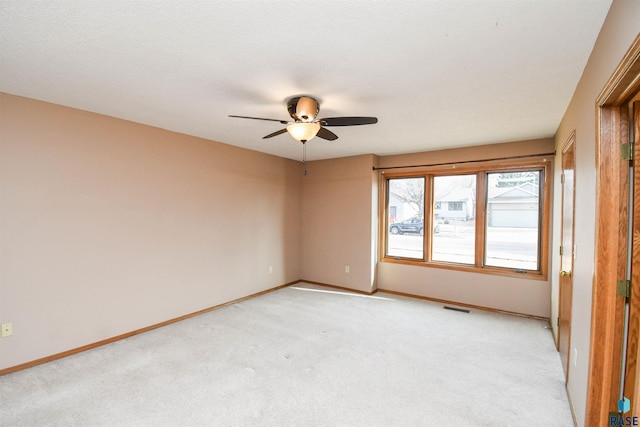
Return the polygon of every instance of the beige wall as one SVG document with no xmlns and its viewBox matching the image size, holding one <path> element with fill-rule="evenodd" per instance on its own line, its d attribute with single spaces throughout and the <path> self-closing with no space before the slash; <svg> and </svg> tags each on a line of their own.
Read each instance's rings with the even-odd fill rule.
<svg viewBox="0 0 640 427">
<path fill-rule="evenodd" d="M 586 407 L 590 336 L 592 285 L 594 269 L 595 200 L 596 176 L 596 99 L 640 30 L 640 2 L 633 0 L 614 0 L 585 70 L 556 134 L 556 146 L 559 151 L 574 130 L 576 131 L 576 178 L 575 235 L 576 255 L 574 269 L 574 284 L 571 341 L 571 355 L 577 350 L 577 357 L 571 363 L 568 387 L 580 426 L 584 425 Z M 553 269 L 554 299 L 557 299 L 557 287 L 558 259 L 555 255 Z M 553 247 L 558 248 L 560 244 L 559 235 L 554 233 Z M 554 220 L 557 224 L 560 219 L 558 208 L 554 216 Z M 559 162 L 556 162 L 556 175 L 560 173 Z"/>
<path fill-rule="evenodd" d="M 547 281 L 543 281 L 485 274 L 438 268 L 423 267 L 381 262 L 378 266 L 378 284 L 380 289 L 396 291 L 421 296 L 500 310 L 537 316 L 548 317 L 550 308 L 550 286 Z"/>
<path fill-rule="evenodd" d="M 302 223 L 302 279 L 349 288 L 369 293 L 376 288 L 375 278 L 376 252 L 376 234 L 372 232 L 377 226 L 377 197 L 373 169 L 377 158 L 371 154 L 351 157 L 311 162 L 308 165 L 308 175 L 303 178 Z M 345 266 L 349 266 L 350 272 L 345 272 Z"/>
<path fill-rule="evenodd" d="M 385 156 L 379 158 L 379 168 L 386 168 L 406 166 L 429 165 L 435 165 L 443 163 L 479 161 L 507 158 L 512 158 L 520 156 L 528 156 L 542 155 L 554 152 L 553 138 L 546 138 L 544 139 L 539 139 L 492 144 L 488 141 L 486 145 L 424 152 L 419 153 Z"/>
<path fill-rule="evenodd" d="M 300 210 L 302 169 L 300 163 L 108 117 L 0 93 L 0 256 L 0 320 L 13 323 L 14 336 L 0 340 L 0 369 L 16 365 L 105 339 L 300 279 Z"/>
<path fill-rule="evenodd" d="M 541 140 L 485 147 L 379 158 L 370 154 L 308 163 L 308 175 L 303 176 L 300 163 L 87 112 L 2 94 L 1 161 L 1 246 L 0 319 L 14 323 L 15 336 L 0 341 L 0 369 L 72 349 L 299 279 L 304 279 L 369 292 L 377 288 L 379 279 L 387 289 L 537 315 L 548 315 L 548 284 L 544 282 L 501 278 L 486 275 L 406 266 L 378 265 L 378 173 L 371 170 L 380 163 L 386 166 L 436 160 L 492 158 L 501 155 L 548 153 L 551 141 Z M 508 289 L 516 282 L 525 295 L 512 296 Z M 442 287 L 441 282 L 461 285 Z"/>
</svg>

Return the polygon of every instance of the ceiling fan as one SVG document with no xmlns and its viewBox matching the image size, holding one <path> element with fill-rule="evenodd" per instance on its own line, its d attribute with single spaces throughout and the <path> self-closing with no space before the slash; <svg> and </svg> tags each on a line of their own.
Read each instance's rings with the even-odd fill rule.
<svg viewBox="0 0 640 427">
<path fill-rule="evenodd" d="M 287 127 L 267 135 L 262 138 L 265 139 L 270 138 L 288 132 L 295 139 L 304 144 L 316 136 L 323 139 L 332 141 L 338 139 L 337 135 L 324 127 L 331 126 L 350 126 L 374 124 L 378 121 L 376 117 L 335 117 L 318 119 L 317 116 L 320 108 L 318 100 L 309 96 L 296 96 L 288 100 L 287 105 L 287 109 L 293 121 L 265 118 L 233 115 L 229 115 L 229 117 L 259 120 L 272 121 L 287 125 Z"/>
</svg>

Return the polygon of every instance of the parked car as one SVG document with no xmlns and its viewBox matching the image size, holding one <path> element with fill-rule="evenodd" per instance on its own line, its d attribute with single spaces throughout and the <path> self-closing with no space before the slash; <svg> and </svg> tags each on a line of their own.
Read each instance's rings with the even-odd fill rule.
<svg viewBox="0 0 640 427">
<path fill-rule="evenodd" d="M 422 235 L 424 234 L 424 220 L 414 218 L 390 224 L 389 229 L 390 233 L 395 235 L 399 234 L 410 233 L 414 233 Z M 434 234 L 440 233 L 439 226 L 436 224 L 434 227 Z"/>
</svg>

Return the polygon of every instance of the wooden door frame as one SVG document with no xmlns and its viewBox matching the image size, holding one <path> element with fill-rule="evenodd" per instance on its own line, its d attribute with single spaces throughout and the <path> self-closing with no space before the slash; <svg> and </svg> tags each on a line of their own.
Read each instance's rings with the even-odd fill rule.
<svg viewBox="0 0 640 427">
<path fill-rule="evenodd" d="M 608 413 L 615 408 L 618 396 L 622 332 L 622 313 L 624 309 L 624 298 L 617 296 L 616 281 L 625 278 L 627 251 L 628 211 L 628 184 L 629 176 L 628 165 L 621 158 L 621 145 L 627 142 L 629 118 L 626 103 L 640 87 L 640 36 L 638 36 L 596 100 L 597 128 L 596 139 L 596 204 L 595 255 L 592 302 L 590 356 L 587 399 L 586 426 L 608 425 Z"/>
<path fill-rule="evenodd" d="M 574 254 L 575 236 L 575 201 L 576 175 L 576 133 L 574 129 L 562 148 L 560 161 L 563 177 L 565 169 L 565 159 L 570 149 L 572 153 L 573 176 L 572 187 L 572 205 L 571 248 L 567 248 L 564 239 L 565 215 L 565 202 L 566 190 L 564 178 L 562 182 L 560 233 L 561 245 L 564 253 L 569 252 L 571 259 L 571 267 L 570 271 L 573 276 L 574 262 L 573 258 Z M 559 276 L 558 303 L 558 316 L 559 320 L 557 332 L 557 348 L 562 357 L 561 343 L 562 337 L 562 319 L 568 319 L 569 323 L 567 331 L 567 347 L 565 378 L 565 384 L 568 384 L 570 368 L 571 328 L 572 302 L 570 304 L 568 313 L 563 313 L 563 298 L 567 298 L 564 294 L 566 291 L 563 285 L 565 278 Z M 560 269 L 563 270 L 563 255 L 561 255 L 560 264 Z M 573 283 L 571 286 L 571 301 L 573 298 Z M 570 280 L 574 281 L 571 276 Z M 563 361 L 563 369 L 565 361 Z"/>
</svg>

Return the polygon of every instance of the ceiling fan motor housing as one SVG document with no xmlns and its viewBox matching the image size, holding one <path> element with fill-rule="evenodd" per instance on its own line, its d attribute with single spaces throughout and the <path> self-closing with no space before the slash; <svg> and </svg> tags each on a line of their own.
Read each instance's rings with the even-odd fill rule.
<svg viewBox="0 0 640 427">
<path fill-rule="evenodd" d="M 319 110 L 319 104 L 317 100 L 311 97 L 303 96 L 291 98 L 287 103 L 287 108 L 290 115 L 295 121 L 312 122 L 317 117 Z"/>
</svg>

